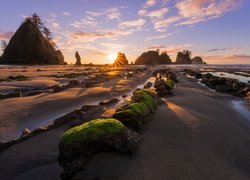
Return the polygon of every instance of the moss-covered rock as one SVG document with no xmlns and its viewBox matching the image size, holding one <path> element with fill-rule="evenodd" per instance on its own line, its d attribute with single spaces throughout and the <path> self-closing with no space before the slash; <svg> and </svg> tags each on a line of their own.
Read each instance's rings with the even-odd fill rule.
<svg viewBox="0 0 250 180">
<path fill-rule="evenodd" d="M 73 128 L 69 130 L 64 134 L 59 143 L 59 152 L 58 163 L 62 166 L 64 170 L 61 176 L 63 180 L 64 179 L 68 179 L 73 176 L 76 172 L 82 168 L 85 162 L 89 160 L 94 154 L 103 152 L 107 152 L 118 151 L 124 153 L 134 153 L 138 148 L 142 141 L 142 136 L 135 132 L 131 131 L 127 128 L 119 121 L 110 117 L 109 119 L 96 119 Z"/>
<path fill-rule="evenodd" d="M 99 137 L 103 135 L 108 135 L 117 133 L 121 131 L 124 127 L 124 125 L 120 122 L 114 119 L 96 119 L 73 128 L 67 131 L 63 136 L 60 141 L 60 143 L 66 144 L 79 143 L 80 141 L 83 142 L 98 138 Z"/>
<path fill-rule="evenodd" d="M 128 127 L 136 130 L 139 131 L 142 125 L 147 122 L 149 118 L 156 109 L 157 107 L 157 102 L 156 98 L 154 94 L 148 90 L 142 89 L 144 90 L 138 90 L 134 92 L 130 102 L 128 104 L 117 109 L 115 115 L 114 113 L 113 117 L 121 121 L 124 125 Z"/>
</svg>

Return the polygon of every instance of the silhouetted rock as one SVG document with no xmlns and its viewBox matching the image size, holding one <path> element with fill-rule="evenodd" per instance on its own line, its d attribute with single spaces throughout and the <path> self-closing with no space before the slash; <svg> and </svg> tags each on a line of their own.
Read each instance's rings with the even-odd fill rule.
<svg viewBox="0 0 250 180">
<path fill-rule="evenodd" d="M 65 62 L 64 61 L 64 57 L 61 51 L 59 50 L 58 50 L 54 53 L 56 54 L 57 64 L 64 65 L 65 63 L 68 64 Z"/>
<path fill-rule="evenodd" d="M 118 52 L 117 58 L 114 63 L 113 65 L 116 66 L 121 66 L 128 65 L 128 61 L 124 53 Z"/>
<path fill-rule="evenodd" d="M 170 64 L 171 62 L 171 60 L 167 53 L 165 51 L 160 54 L 159 51 L 159 50 L 155 51 L 150 51 L 142 53 L 136 60 L 134 64 L 139 65 L 149 65 L 166 64 Z"/>
<path fill-rule="evenodd" d="M 31 18 L 25 18 L 27 19 L 23 22 L 15 33 L 10 40 L 4 52 L 3 53 L 0 63 L 7 64 L 64 64 L 63 56 L 61 52 L 57 52 L 53 46 L 48 39 L 46 39 L 39 28 L 37 24 L 33 22 Z"/>
<path fill-rule="evenodd" d="M 75 65 L 81 65 L 81 58 L 77 50 L 75 54 L 76 61 Z"/>
<path fill-rule="evenodd" d="M 192 60 L 192 64 L 203 64 L 203 59 L 201 57 L 197 56 L 195 56 Z"/>
<path fill-rule="evenodd" d="M 191 52 L 187 50 L 182 51 L 184 52 L 178 52 L 176 60 L 176 64 L 191 64 L 192 62 L 190 56 L 191 56 Z"/>
</svg>

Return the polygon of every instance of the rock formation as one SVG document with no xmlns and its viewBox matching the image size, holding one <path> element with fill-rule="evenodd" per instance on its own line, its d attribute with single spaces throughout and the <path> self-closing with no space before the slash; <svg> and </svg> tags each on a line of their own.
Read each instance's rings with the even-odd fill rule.
<svg viewBox="0 0 250 180">
<path fill-rule="evenodd" d="M 77 50 L 75 54 L 76 61 L 75 65 L 81 65 L 81 58 Z"/>
<path fill-rule="evenodd" d="M 79 126 L 74 127 L 66 132 L 61 139 L 59 143 L 59 153 L 58 160 L 59 164 L 63 167 L 63 172 L 61 175 L 61 179 L 71 179 L 77 171 L 81 170 L 86 162 L 94 155 L 99 153 L 110 152 L 117 152 L 126 153 L 130 154 L 136 152 L 138 148 L 142 141 L 142 137 L 141 135 L 126 128 L 122 123 L 115 119 L 110 118 L 108 119 L 96 119 L 83 124 Z"/>
<path fill-rule="evenodd" d="M 190 56 L 191 56 L 191 52 L 187 50 L 182 51 L 184 52 L 178 52 L 176 60 L 176 64 L 191 64 L 192 62 Z"/>
<path fill-rule="evenodd" d="M 202 58 L 198 56 L 195 56 L 192 60 L 192 64 L 203 64 L 203 62 L 204 62 Z"/>
<path fill-rule="evenodd" d="M 51 42 L 51 38 L 47 38 L 42 34 L 42 30 L 39 28 L 39 24 L 30 17 L 25 19 L 25 20 L 20 26 L 10 40 L 5 50 L 2 55 L 0 63 L 5 64 L 64 64 L 64 59 L 62 54 L 60 51 L 56 51 L 54 47 Z M 41 21 L 37 15 L 39 21 Z"/>
<path fill-rule="evenodd" d="M 164 51 L 160 54 L 159 50 L 155 51 L 150 51 L 142 53 L 136 60 L 134 64 L 139 65 L 149 65 L 166 64 L 170 64 L 171 62 L 171 60 L 167 53 Z"/>
<path fill-rule="evenodd" d="M 128 65 L 128 61 L 124 53 L 118 52 L 117 58 L 114 63 L 113 65 L 116 66 L 121 66 Z"/>
</svg>

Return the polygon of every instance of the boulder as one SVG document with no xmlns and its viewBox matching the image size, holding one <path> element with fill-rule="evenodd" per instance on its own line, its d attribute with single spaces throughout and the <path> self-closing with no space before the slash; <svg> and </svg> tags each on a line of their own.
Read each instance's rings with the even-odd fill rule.
<svg viewBox="0 0 250 180">
<path fill-rule="evenodd" d="M 69 130 L 64 134 L 59 143 L 59 153 L 58 160 L 59 164 L 63 167 L 63 172 L 61 175 L 61 179 L 70 179 L 78 171 L 83 168 L 84 164 L 94 155 L 98 153 L 109 152 L 117 151 L 123 153 L 128 153 L 132 154 L 136 152 L 138 148 L 142 141 L 142 136 L 137 133 L 132 131 L 127 128 L 119 121 L 110 117 L 109 119 L 96 119 L 75 127 Z"/>
<path fill-rule="evenodd" d="M 119 120 L 120 121 L 126 126 L 131 129 L 138 131 L 141 129 L 142 125 L 146 123 L 150 118 L 152 114 L 156 109 L 158 105 L 156 98 L 154 94 L 148 90 L 142 89 L 144 90 L 139 89 L 134 92 L 130 102 L 122 107 L 118 108 L 113 116 L 114 118 Z"/>
<path fill-rule="evenodd" d="M 119 102 L 119 99 L 117 98 L 111 98 L 111 99 L 103 101 L 102 101 L 98 104 L 102 106 L 114 104 Z"/>
<path fill-rule="evenodd" d="M 148 82 L 144 85 L 144 89 L 148 89 L 152 87 L 153 85 L 153 83 L 152 82 Z"/>
<path fill-rule="evenodd" d="M 25 128 L 22 133 L 22 137 L 29 136 L 31 133 L 31 131 L 27 128 Z"/>
</svg>

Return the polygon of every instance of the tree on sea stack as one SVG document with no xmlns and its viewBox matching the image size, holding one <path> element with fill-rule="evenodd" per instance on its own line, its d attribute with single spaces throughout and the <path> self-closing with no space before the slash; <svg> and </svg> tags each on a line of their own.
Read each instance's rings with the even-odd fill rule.
<svg viewBox="0 0 250 180">
<path fill-rule="evenodd" d="M 128 61 L 124 53 L 118 52 L 117 58 L 114 63 L 113 65 L 116 66 L 121 66 L 128 65 Z"/>
<path fill-rule="evenodd" d="M 2 56 L 0 63 L 7 64 L 64 64 L 64 59 L 61 51 L 55 49 L 56 46 L 52 39 L 52 34 L 48 28 L 44 24 L 41 19 L 36 13 L 25 19 L 10 40 Z"/>
<path fill-rule="evenodd" d="M 75 54 L 76 61 L 75 65 L 81 65 L 81 58 L 77 50 Z"/>
</svg>

